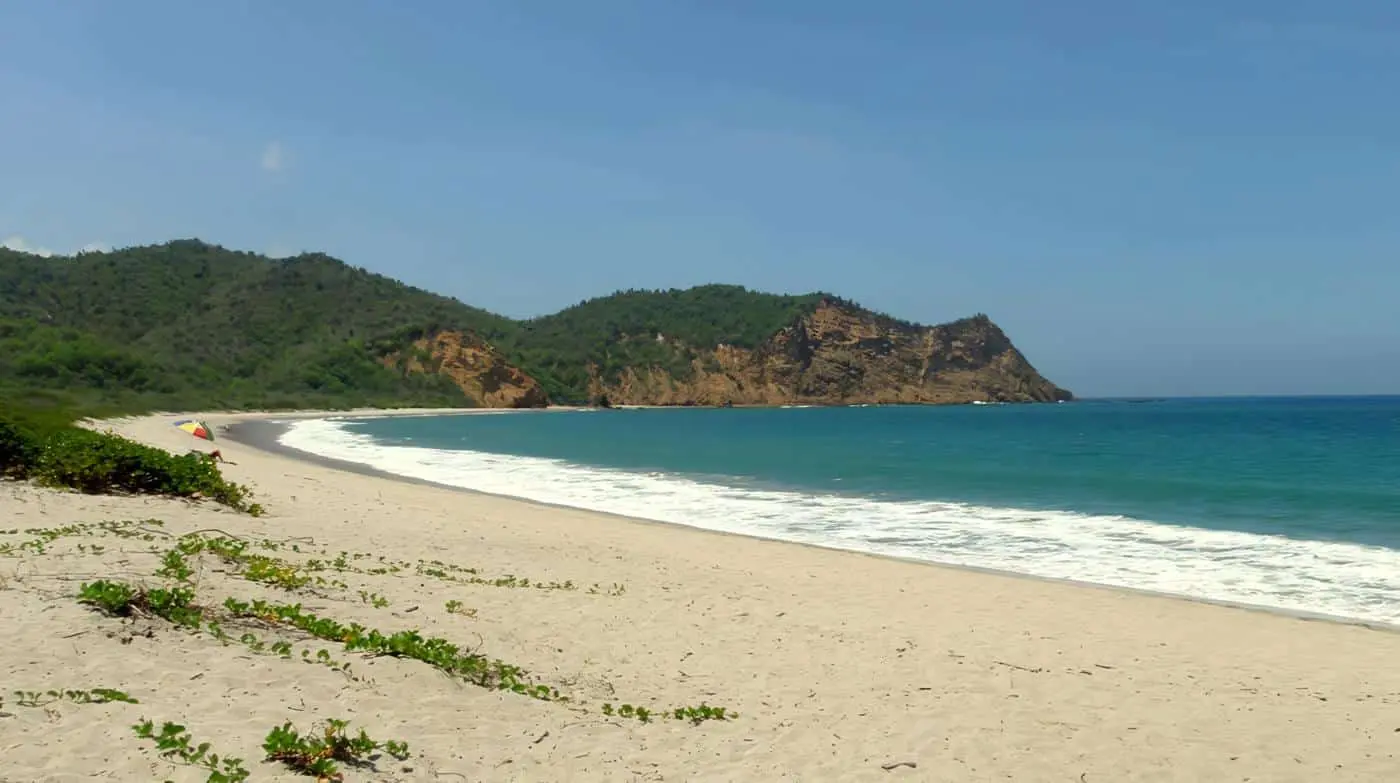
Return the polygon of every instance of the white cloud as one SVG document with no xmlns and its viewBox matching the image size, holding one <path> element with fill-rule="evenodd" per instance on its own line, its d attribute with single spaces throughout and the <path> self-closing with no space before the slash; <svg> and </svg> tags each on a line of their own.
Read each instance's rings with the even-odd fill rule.
<svg viewBox="0 0 1400 783">
<path fill-rule="evenodd" d="M 286 155 L 280 142 L 274 141 L 267 144 L 262 153 L 260 164 L 262 169 L 269 172 L 277 172 L 282 171 L 286 164 Z"/>
<path fill-rule="evenodd" d="M 0 242 L 0 246 L 14 251 L 32 254 L 42 257 L 50 257 L 64 254 L 46 247 L 32 244 L 22 236 L 13 235 Z M 111 246 L 104 242 L 92 242 L 84 245 L 74 252 L 66 255 L 90 252 L 107 252 L 111 251 Z"/>
<path fill-rule="evenodd" d="M 7 238 L 0 242 L 0 246 L 13 251 L 27 253 L 44 257 L 51 257 L 55 252 L 48 248 L 32 245 L 21 236 L 15 235 Z"/>
</svg>

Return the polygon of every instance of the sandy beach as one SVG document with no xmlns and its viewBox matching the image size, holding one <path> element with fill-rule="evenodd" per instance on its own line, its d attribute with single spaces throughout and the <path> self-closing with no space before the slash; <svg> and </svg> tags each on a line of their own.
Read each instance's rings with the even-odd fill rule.
<svg viewBox="0 0 1400 783">
<path fill-rule="evenodd" d="M 307 780 L 263 759 L 262 740 L 272 726 L 345 718 L 377 738 L 407 740 L 412 756 L 345 770 L 346 781 L 887 781 L 1400 781 L 1400 633 L 1142 594 L 926 565 L 557 508 L 356 472 L 220 439 L 227 477 L 250 486 L 268 513 L 256 518 L 206 503 L 65 493 L 12 483 L 0 484 L 0 619 L 6 632 L 0 655 L 0 781 L 205 780 L 209 771 L 167 760 L 130 728 L 141 719 L 178 722 L 220 754 L 241 757 L 253 780 Z M 197 601 L 217 608 L 227 597 L 297 603 L 314 614 L 387 632 L 415 629 L 520 666 L 567 700 L 541 700 L 464 683 L 413 659 L 363 656 L 286 628 L 231 628 L 233 642 L 178 629 L 158 618 L 110 619 L 76 603 L 79 583 L 104 578 L 161 585 L 155 573 L 176 537 L 195 531 L 245 540 L 259 553 L 310 569 L 323 580 L 290 592 L 259 582 L 207 553 L 193 560 Z M 197 445 L 164 415 L 108 423 L 125 436 L 182 453 Z M 140 703 L 22 705 L 14 690 L 121 689 Z M 695 723 L 659 714 L 703 702 L 737 712 L 733 719 Z M 603 704 L 647 705 L 659 715 L 648 723 L 603 714 Z M 293 645 L 290 659 L 236 640 L 244 630 Z M 208 415 L 215 427 L 262 417 Z"/>
</svg>

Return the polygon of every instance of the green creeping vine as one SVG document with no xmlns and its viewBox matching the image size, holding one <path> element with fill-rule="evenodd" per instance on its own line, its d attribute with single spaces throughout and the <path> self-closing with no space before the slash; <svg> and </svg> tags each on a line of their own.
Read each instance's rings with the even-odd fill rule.
<svg viewBox="0 0 1400 783">
<path fill-rule="evenodd" d="M 375 608 L 384 608 L 389 605 L 389 601 L 380 594 L 371 592 L 361 589 L 358 593 L 363 603 L 371 605 Z"/>
<path fill-rule="evenodd" d="M 80 587 L 78 600 L 112 616 L 128 617 L 138 612 L 160 617 L 182 627 L 199 629 L 203 620 L 203 610 L 192 604 L 194 592 L 187 588 L 136 588 L 126 583 L 98 580 L 91 583 L 83 583 Z"/>
<path fill-rule="evenodd" d="M 679 707 L 662 713 L 666 717 L 689 722 L 693 725 L 699 725 L 706 721 L 725 721 L 738 717 L 738 713 L 719 707 L 713 707 L 702 702 L 700 705 Z M 654 713 L 646 707 L 623 704 L 617 707 L 606 702 L 601 708 L 604 715 L 637 720 L 642 723 L 650 723 Z"/>
<path fill-rule="evenodd" d="M 346 735 L 347 721 L 330 718 L 321 734 L 309 732 L 304 736 L 288 722 L 272 730 L 265 739 L 263 746 L 267 759 L 280 762 L 298 773 L 316 777 L 318 781 L 343 781 L 337 762 L 360 765 L 371 759 L 371 755 L 380 749 L 399 761 L 409 757 L 408 744 L 398 741 L 379 742 L 369 737 L 363 729 L 355 736 Z"/>
<path fill-rule="evenodd" d="M 210 773 L 205 783 L 240 783 L 248 778 L 250 773 L 243 765 L 242 758 L 222 757 L 210 752 L 210 744 L 206 742 L 196 746 L 192 744 L 192 736 L 182 725 L 171 722 L 162 723 L 158 732 L 152 721 L 144 720 L 132 727 L 137 736 L 155 742 L 158 751 L 162 757 L 194 766 L 204 767 Z"/>
<path fill-rule="evenodd" d="M 113 535 L 123 538 L 139 538 L 149 541 L 155 539 L 155 534 L 136 526 L 159 526 L 164 524 L 158 520 L 107 522 L 95 523 L 77 523 L 55 528 L 33 528 L 0 530 L 0 535 L 17 535 L 22 534 L 34 537 L 17 544 L 0 542 L 0 556 L 20 556 L 27 551 L 40 555 L 46 554 L 48 545 L 62 538 L 99 534 L 103 536 Z M 106 548 L 95 544 L 79 544 L 79 552 L 84 553 L 101 554 Z"/>
<path fill-rule="evenodd" d="M 710 706 L 702 702 L 699 706 L 688 706 L 675 708 L 669 714 L 674 719 L 687 721 L 694 725 L 698 725 L 708 720 L 725 721 L 738 716 L 738 713 L 719 707 Z"/>
<path fill-rule="evenodd" d="M 574 591 L 580 589 L 573 581 L 541 581 L 510 575 L 493 578 L 482 577 L 476 569 L 437 561 L 392 561 L 380 556 L 380 566 L 365 568 L 354 563 L 371 558 L 371 554 L 341 552 L 332 560 L 310 559 L 300 566 L 279 558 L 248 552 L 249 543 L 229 537 L 205 537 L 198 534 L 191 534 L 181 538 L 174 549 L 165 553 L 162 568 L 156 575 L 187 582 L 193 571 L 188 559 L 207 552 L 237 568 L 244 579 L 292 591 L 308 586 L 350 588 L 345 582 L 320 576 L 320 572 L 331 571 L 364 575 L 384 575 L 410 571 L 418 575 L 465 585 L 523 589 Z M 617 583 L 607 588 L 594 584 L 586 591 L 591 595 L 621 596 L 626 587 Z M 377 594 L 362 589 L 358 594 L 364 603 L 380 608 L 388 606 L 388 600 Z M 281 544 L 264 540 L 259 547 L 272 550 L 282 549 Z M 300 551 L 299 547 L 293 546 L 292 551 Z"/>
<path fill-rule="evenodd" d="M 450 614 L 457 614 L 471 619 L 475 619 L 478 613 L 478 609 L 465 607 L 462 601 L 458 600 L 448 600 L 444 605 L 446 611 Z"/>
<path fill-rule="evenodd" d="M 226 644 L 232 639 L 217 620 L 207 618 L 204 608 L 192 604 L 193 591 L 188 588 L 137 588 L 125 583 L 99 580 L 81 585 L 78 600 L 109 616 L 130 617 L 138 612 L 164 619 L 175 625 L 199 632 L 207 633 Z M 255 653 L 277 655 L 284 658 L 292 658 L 292 645 L 287 642 L 266 643 L 251 633 L 244 633 L 236 640 Z M 303 662 L 321 664 L 354 680 L 361 679 L 351 673 L 349 662 L 337 661 L 325 650 L 318 650 L 314 656 L 308 650 L 302 650 Z"/>
<path fill-rule="evenodd" d="M 503 588 L 574 591 L 579 588 L 573 581 L 533 581 L 527 577 L 518 577 L 511 575 L 495 578 L 481 577 L 477 569 L 464 567 L 437 560 L 428 561 L 420 560 L 413 567 L 418 575 L 431 577 L 444 581 L 462 584 Z M 396 566 L 400 569 L 406 569 L 410 564 L 406 561 L 402 561 Z M 593 594 L 597 594 L 597 589 L 589 589 Z"/>
<path fill-rule="evenodd" d="M 505 690 L 543 700 L 560 700 L 560 694 L 549 686 L 531 683 L 527 673 L 519 667 L 476 653 L 463 652 L 459 647 L 441 638 L 425 638 L 416 630 L 402 631 L 387 635 L 357 624 L 347 625 L 303 611 L 300 604 L 274 604 L 263 601 L 243 602 L 229 597 L 223 605 L 233 616 L 258 619 L 271 625 L 287 625 L 324 640 L 341 643 L 346 651 L 415 659 L 484 688 Z"/>
<path fill-rule="evenodd" d="M 511 575 L 496 578 L 482 577 L 477 569 L 444 562 L 439 560 L 419 560 L 415 563 L 404 560 L 390 560 L 381 555 L 376 558 L 379 565 L 367 568 L 354 565 L 358 561 L 376 559 L 371 553 L 351 553 L 342 551 L 332 560 L 311 559 L 306 562 L 305 569 L 312 572 L 329 570 L 366 575 L 380 575 L 395 574 L 410 571 L 418 575 L 460 584 L 504 588 L 575 591 L 580 587 L 572 581 L 543 581 Z M 594 584 L 587 590 L 588 594 L 619 596 L 625 592 L 625 586 L 616 583 L 607 588 Z"/>
<path fill-rule="evenodd" d="M 63 690 L 33 691 L 15 690 L 16 705 L 26 707 L 40 707 L 60 701 L 64 701 L 76 704 L 101 704 L 115 702 L 137 704 L 138 700 L 119 690 L 104 688 L 94 688 L 86 690 Z M 0 707 L 4 706 L 4 700 L 0 697 Z"/>
<path fill-rule="evenodd" d="M 629 719 L 635 719 L 643 723 L 649 723 L 651 719 L 651 711 L 644 707 L 637 707 L 630 704 L 623 704 L 619 707 L 615 708 L 611 703 L 605 703 L 602 707 L 603 714 L 610 716 L 616 716 Z"/>
<path fill-rule="evenodd" d="M 345 624 L 304 611 L 300 604 L 280 604 L 261 600 L 243 601 L 228 597 L 222 607 L 233 619 L 253 619 L 271 626 L 289 626 L 322 640 L 338 644 L 346 651 L 414 659 L 480 687 L 503 690 L 546 701 L 568 701 L 556 689 L 534 682 L 523 668 L 461 648 L 439 637 L 424 637 L 417 629 L 386 634 L 355 623 Z M 194 591 L 188 587 L 156 588 L 137 587 L 121 582 L 98 580 L 81 586 L 78 600 L 112 616 L 128 617 L 138 612 L 166 619 L 175 625 L 211 634 L 227 645 L 230 638 L 217 620 L 208 617 L 206 610 L 194 604 Z M 157 575 L 186 584 L 194 572 L 188 558 L 208 551 L 240 569 L 246 579 L 291 590 L 324 580 L 305 573 L 328 567 L 323 561 L 310 561 L 304 569 L 277 558 L 247 553 L 248 543 L 228 537 L 208 538 L 195 534 L 182 537 L 173 549 L 165 552 Z M 728 721 L 739 714 L 703 703 L 659 711 L 626 703 L 616 708 L 610 703 L 602 705 L 603 714 L 650 723 L 654 715 L 698 725 L 711 720 Z M 418 573 L 456 582 L 551 589 L 576 589 L 572 582 L 542 584 L 512 577 L 489 581 L 475 575 L 476 571 L 442 563 L 419 561 Z M 306 769 L 335 758 L 324 753 L 338 742 L 374 749 L 379 745 L 344 738 L 344 722 L 332 721 L 322 745 L 299 756 L 278 757 L 286 761 L 307 756 Z M 251 651 L 292 658 L 292 643 L 279 641 L 268 644 L 252 633 L 245 633 L 237 640 Z M 315 653 L 302 649 L 302 661 L 324 665 L 350 676 L 348 663 L 338 662 L 324 648 Z M 274 732 L 278 748 L 292 754 L 300 737 L 289 724 Z M 336 570 L 375 573 L 350 565 L 352 557 L 343 552 L 328 565 Z M 455 599 L 444 604 L 448 613 L 474 617 L 476 612 Z M 388 604 L 381 595 L 361 590 L 361 600 L 378 608 Z M 182 728 L 172 723 L 174 734 L 165 739 L 178 745 Z M 615 584 L 607 593 L 620 596 L 626 588 Z M 397 572 L 402 567 L 392 563 L 386 572 Z M 384 748 L 393 754 L 394 743 L 385 743 Z M 266 541 L 263 548 L 279 548 Z M 354 561 L 369 555 L 355 554 Z"/>
<path fill-rule="evenodd" d="M 187 581 L 193 572 L 188 560 L 205 552 L 213 554 L 226 563 L 239 569 L 241 576 L 245 579 L 291 591 L 304 587 L 313 582 L 313 578 L 303 573 L 295 566 L 285 561 L 264 555 L 247 553 L 247 542 L 227 537 L 212 538 L 194 534 L 181 537 L 174 548 L 164 554 L 163 567 L 156 575 L 181 581 Z"/>
</svg>

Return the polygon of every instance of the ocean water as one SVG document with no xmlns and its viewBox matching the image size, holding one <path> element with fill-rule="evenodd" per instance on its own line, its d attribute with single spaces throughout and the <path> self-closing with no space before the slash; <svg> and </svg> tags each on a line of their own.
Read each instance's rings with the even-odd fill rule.
<svg viewBox="0 0 1400 783">
<path fill-rule="evenodd" d="M 402 475 L 493 493 L 710 529 L 889 555 L 1344 617 L 1400 626 L 1400 398 L 1355 398 L 1110 401 L 1028 406 L 888 407 L 570 411 L 293 422 L 280 438 L 289 447 Z"/>
</svg>

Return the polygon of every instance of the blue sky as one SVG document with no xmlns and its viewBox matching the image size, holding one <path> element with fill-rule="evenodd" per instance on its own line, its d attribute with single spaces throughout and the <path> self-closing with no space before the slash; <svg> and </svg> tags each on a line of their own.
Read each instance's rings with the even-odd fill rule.
<svg viewBox="0 0 1400 783">
<path fill-rule="evenodd" d="M 0 5 L 0 241 L 58 252 L 192 237 L 278 255 L 314 249 L 514 317 L 541 314 L 614 289 L 732 282 L 772 291 L 828 290 L 907 319 L 934 322 L 980 311 L 990 313 L 1047 376 L 1083 395 L 1400 392 L 1400 3 L 1365 0 L 1346 2 L 980 2 L 785 0 L 525 0 L 392 3 L 318 0 L 225 3 L 17 0 Z"/>
</svg>

